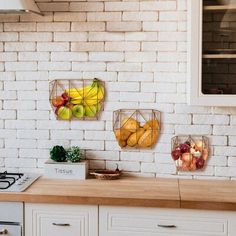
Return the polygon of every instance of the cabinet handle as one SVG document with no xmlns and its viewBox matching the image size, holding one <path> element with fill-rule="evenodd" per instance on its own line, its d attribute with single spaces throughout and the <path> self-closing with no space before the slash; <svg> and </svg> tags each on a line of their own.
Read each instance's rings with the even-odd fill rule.
<svg viewBox="0 0 236 236">
<path fill-rule="evenodd" d="M 0 231 L 0 235 L 7 235 L 8 234 L 8 230 L 6 229 L 4 229 Z"/>
<path fill-rule="evenodd" d="M 163 225 L 159 224 L 156 226 L 163 228 L 176 228 L 178 226 L 174 225 Z"/>
<path fill-rule="evenodd" d="M 63 226 L 63 227 L 67 226 L 67 227 L 71 225 L 67 223 L 62 224 L 64 223 L 51 223 L 55 226 Z"/>
</svg>

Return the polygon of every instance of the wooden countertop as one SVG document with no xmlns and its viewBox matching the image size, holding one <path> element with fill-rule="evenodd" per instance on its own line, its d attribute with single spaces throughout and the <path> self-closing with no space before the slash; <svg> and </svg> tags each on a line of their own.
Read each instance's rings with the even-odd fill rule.
<svg viewBox="0 0 236 236">
<path fill-rule="evenodd" d="M 236 181 L 232 181 L 230 180 L 226 181 L 218 180 L 209 180 L 211 181 L 203 180 L 188 180 L 181 179 L 179 182 L 180 196 L 180 200 L 181 208 L 201 209 L 228 210 L 236 210 Z"/>
<path fill-rule="evenodd" d="M 84 181 L 74 180 L 58 180 L 41 178 L 37 181 L 29 188 L 25 192 L 19 193 L 0 193 L 0 201 L 22 201 L 26 202 L 49 203 L 81 204 L 92 204 L 115 205 L 140 206 L 167 207 L 176 208 L 180 207 L 179 199 L 178 180 L 174 179 L 136 178 L 124 177 L 118 180 L 109 181 L 103 180 L 89 179 Z"/>
<path fill-rule="evenodd" d="M 213 180 L 209 181 L 203 180 L 165 179 L 126 177 L 118 180 L 110 181 L 90 179 L 84 181 L 76 180 L 61 180 L 47 179 L 42 177 L 23 193 L 0 193 L 0 201 L 19 201 L 35 203 L 80 204 L 113 205 L 135 206 L 152 207 L 179 208 L 199 209 L 222 210 L 236 210 L 236 181 L 221 181 Z"/>
</svg>

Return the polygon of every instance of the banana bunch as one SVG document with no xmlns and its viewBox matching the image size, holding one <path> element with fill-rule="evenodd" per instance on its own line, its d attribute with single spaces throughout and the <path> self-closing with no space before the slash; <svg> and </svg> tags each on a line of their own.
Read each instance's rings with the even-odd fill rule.
<svg viewBox="0 0 236 236">
<path fill-rule="evenodd" d="M 82 104 L 86 106 L 96 105 L 104 98 L 105 94 L 105 90 L 103 85 L 98 79 L 94 79 L 92 83 L 92 84 L 89 85 L 84 87 L 78 88 L 74 88 L 68 89 L 65 91 L 71 99 L 70 102 L 73 104 Z"/>
</svg>

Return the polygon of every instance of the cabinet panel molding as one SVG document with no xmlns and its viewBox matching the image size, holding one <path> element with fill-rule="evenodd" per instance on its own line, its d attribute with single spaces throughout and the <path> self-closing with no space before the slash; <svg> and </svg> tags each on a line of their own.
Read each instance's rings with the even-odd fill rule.
<svg viewBox="0 0 236 236">
<path fill-rule="evenodd" d="M 99 229 L 100 235 L 105 236 L 158 236 L 156 235 L 165 236 L 208 236 L 235 236 L 236 232 L 236 228 L 234 225 L 236 218 L 236 213 L 230 212 L 194 210 L 176 209 L 145 208 L 137 207 L 121 207 L 101 206 L 99 209 L 99 215 L 100 221 Z"/>
<path fill-rule="evenodd" d="M 25 236 L 53 236 L 51 235 L 63 236 L 67 235 L 74 236 L 98 236 L 98 206 L 78 205 L 70 205 L 36 204 L 31 204 L 25 203 Z"/>
</svg>

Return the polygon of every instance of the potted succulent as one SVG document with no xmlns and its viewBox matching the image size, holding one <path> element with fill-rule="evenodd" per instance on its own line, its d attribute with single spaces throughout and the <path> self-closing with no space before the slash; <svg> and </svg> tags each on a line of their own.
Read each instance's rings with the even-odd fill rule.
<svg viewBox="0 0 236 236">
<path fill-rule="evenodd" d="M 45 164 L 45 176 L 47 177 L 65 179 L 86 179 L 86 178 L 88 171 L 88 164 L 84 157 L 85 156 L 83 150 L 76 146 L 71 147 L 67 149 L 64 149 L 64 147 L 58 145 L 53 147 L 50 151 L 50 158 Z"/>
</svg>

